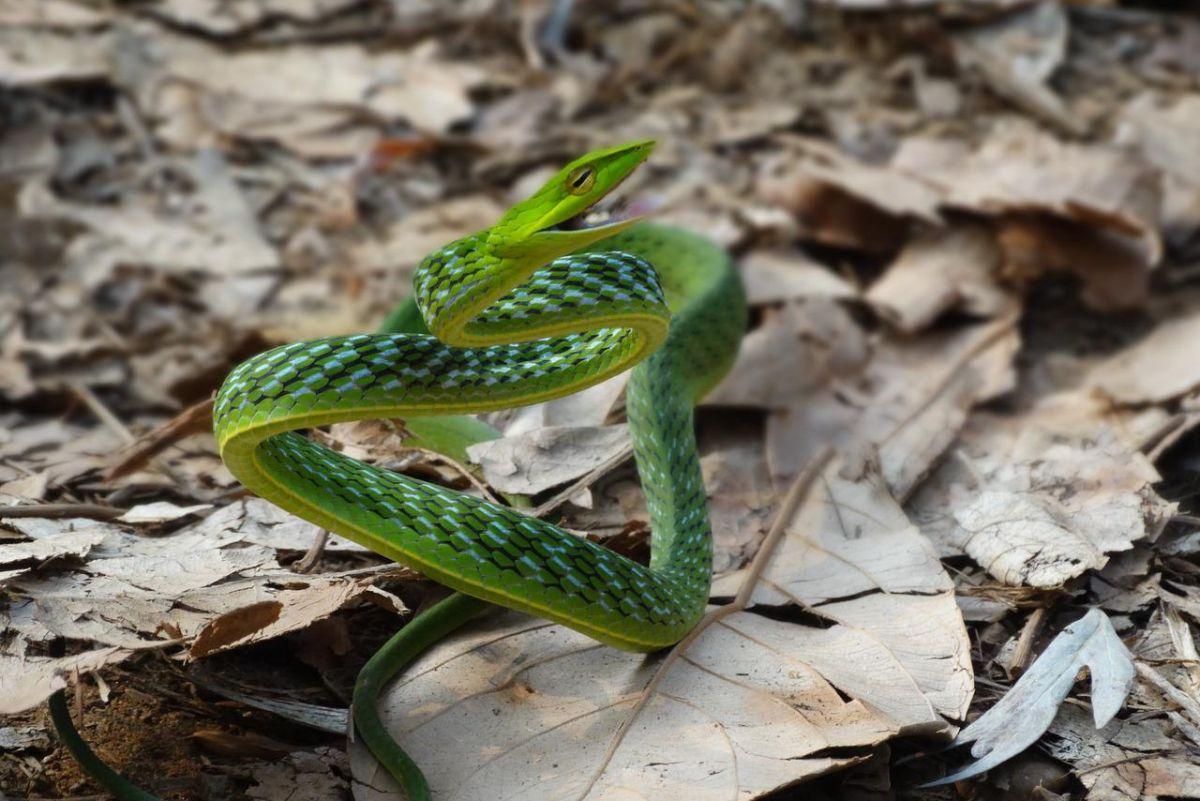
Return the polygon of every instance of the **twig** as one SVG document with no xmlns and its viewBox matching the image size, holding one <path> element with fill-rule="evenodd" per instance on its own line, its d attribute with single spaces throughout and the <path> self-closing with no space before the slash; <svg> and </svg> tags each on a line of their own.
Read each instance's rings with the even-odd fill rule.
<svg viewBox="0 0 1200 801">
<path fill-rule="evenodd" d="M 0 507 L 0 519 L 31 518 L 41 518 L 58 519 L 74 517 L 79 517 L 103 520 L 114 519 L 124 514 L 125 510 L 96 504 L 82 503 L 54 503 L 50 504 L 38 504 L 4 507 Z"/>
<path fill-rule="evenodd" d="M 86 385 L 73 380 L 69 385 L 73 393 L 77 395 L 100 421 L 108 428 L 119 436 L 127 444 L 133 443 L 136 439 L 135 435 L 120 421 Z"/>
<path fill-rule="evenodd" d="M 1027 665 L 1032 652 L 1033 645 L 1041 631 L 1044 624 L 1047 612 L 1046 607 L 1038 607 L 1028 617 L 1007 666 L 1007 671 L 1010 676 L 1023 671 Z"/>
<path fill-rule="evenodd" d="M 212 425 L 213 400 L 209 398 L 188 408 L 170 420 L 137 440 L 122 459 L 107 472 L 104 480 L 112 481 L 134 472 L 142 467 L 167 448 L 184 438 L 193 434 L 209 431 Z"/>
<path fill-rule="evenodd" d="M 1155 670 L 1139 660 L 1134 664 L 1139 675 L 1162 692 L 1162 694 L 1179 706 L 1195 723 L 1200 724 L 1200 704 L 1176 687 Z"/>
<path fill-rule="evenodd" d="M 313 541 L 305 555 L 292 566 L 296 573 L 307 573 L 311 571 L 324 554 L 325 548 L 329 538 L 329 530 L 322 529 L 314 538 Z"/>
<path fill-rule="evenodd" d="M 1168 711 L 1167 716 L 1181 733 L 1185 735 L 1198 746 L 1200 746 L 1200 729 L 1177 712 L 1173 711 Z"/>
</svg>

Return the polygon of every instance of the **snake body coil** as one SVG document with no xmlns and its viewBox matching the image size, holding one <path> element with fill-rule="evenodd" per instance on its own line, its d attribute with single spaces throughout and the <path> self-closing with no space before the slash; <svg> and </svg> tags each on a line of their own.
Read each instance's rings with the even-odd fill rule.
<svg viewBox="0 0 1200 801">
<path fill-rule="evenodd" d="M 407 331 L 322 339 L 279 347 L 244 362 L 229 375 L 215 400 L 215 431 L 222 457 L 233 474 L 253 492 L 304 518 L 413 568 L 469 597 L 454 596 L 412 622 L 363 669 L 356 692 L 355 721 L 365 740 L 413 797 L 428 797 L 422 776 L 379 723 L 373 702 L 384 680 L 425 647 L 480 609 L 482 600 L 549 618 L 623 650 L 652 651 L 677 642 L 697 623 L 708 600 L 712 554 L 707 506 L 693 430 L 693 404 L 729 369 L 747 320 L 743 290 L 726 254 L 706 239 L 676 229 L 630 220 L 570 230 L 557 227 L 593 206 L 646 158 L 654 143 L 642 141 L 590 153 L 563 168 L 533 196 L 511 208 L 494 226 L 452 243 L 423 259 L 414 278 L 415 298 L 425 325 L 407 325 Z M 652 560 L 645 566 L 551 524 L 503 506 L 367 465 L 310 441 L 295 430 L 363 418 L 402 418 L 419 431 L 422 416 L 486 411 L 542 401 L 581 390 L 636 364 L 627 387 L 627 416 L 652 527 Z M 443 436 L 464 418 L 441 419 Z"/>
</svg>

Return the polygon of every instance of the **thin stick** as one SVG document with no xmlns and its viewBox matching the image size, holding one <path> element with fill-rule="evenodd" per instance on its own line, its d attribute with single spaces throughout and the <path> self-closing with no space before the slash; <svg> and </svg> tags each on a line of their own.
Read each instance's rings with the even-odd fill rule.
<svg viewBox="0 0 1200 801">
<path fill-rule="evenodd" d="M 69 385 L 71 389 L 88 407 L 97 418 L 108 428 L 119 436 L 127 444 L 133 443 L 136 439 L 135 435 L 119 420 L 87 386 L 79 382 L 73 381 Z"/>
<path fill-rule="evenodd" d="M 330 534 L 328 530 L 322 529 L 314 538 L 310 547 L 303 557 L 294 564 L 293 569 L 299 573 L 307 573 L 311 571 L 324 554 L 325 549 Z"/>
<path fill-rule="evenodd" d="M 50 504 L 36 504 L 4 507 L 0 507 L 0 519 L 31 518 L 43 518 L 58 519 L 74 517 L 91 518 L 101 520 L 113 519 L 124 514 L 125 510 L 116 508 L 86 503 L 54 503 Z"/>
<path fill-rule="evenodd" d="M 1046 607 L 1038 607 L 1028 617 L 1007 666 L 1007 671 L 1010 676 L 1016 673 L 1023 672 L 1029 661 L 1034 643 L 1041 631 L 1047 614 Z"/>
<path fill-rule="evenodd" d="M 1139 675 L 1162 692 L 1162 694 L 1175 703 L 1196 723 L 1200 724 L 1200 704 L 1176 687 L 1155 670 L 1142 662 L 1137 660 L 1135 667 Z"/>
</svg>

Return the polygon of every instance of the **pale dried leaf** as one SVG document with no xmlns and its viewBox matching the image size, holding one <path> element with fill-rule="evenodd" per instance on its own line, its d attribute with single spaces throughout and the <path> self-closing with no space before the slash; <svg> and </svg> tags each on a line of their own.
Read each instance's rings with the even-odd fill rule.
<svg viewBox="0 0 1200 801">
<path fill-rule="evenodd" d="M 632 786 L 655 796 L 701 798 L 755 797 L 855 760 L 822 755 L 824 750 L 869 746 L 900 732 L 945 730 L 943 715 L 962 716 L 972 691 L 969 649 L 949 580 L 930 549 L 874 478 L 846 482 L 832 469 L 825 478 L 830 500 L 804 507 L 793 520 L 753 603 L 800 604 L 833 621 L 825 629 L 777 620 L 746 611 L 726 615 L 687 645 L 638 713 L 638 704 L 662 657 L 633 655 L 607 648 L 563 627 L 512 613 L 471 625 L 465 632 L 434 647 L 409 668 L 381 702 L 390 730 L 423 768 L 438 797 L 544 798 L 548 799 L 613 798 Z M 351 753 L 359 799 L 393 798 L 394 785 L 359 745 Z M 739 574 L 717 587 L 736 587 Z"/>
<path fill-rule="evenodd" d="M 1137 249 L 1143 271 L 1157 263 L 1163 252 L 1158 228 L 1161 194 L 1157 171 L 1121 148 L 1063 143 L 1025 122 L 1009 121 L 994 126 L 987 139 L 973 152 L 959 141 L 913 137 L 905 140 L 893 158 L 892 166 L 937 186 L 945 204 L 991 215 L 1043 212 L 1128 240 Z M 1086 265 L 1081 265 L 1081 273 L 1086 280 Z"/>
<path fill-rule="evenodd" d="M 1088 414 L 1091 404 L 1078 405 L 1061 398 L 1056 406 L 1049 404 L 1017 418 L 978 413 L 971 418 L 955 449 L 915 494 L 908 509 L 944 554 L 965 552 L 993 576 L 1010 585 L 1057 587 L 1068 579 L 1106 564 L 1108 552 L 1128 549 L 1138 538 L 1156 535 L 1174 509 L 1151 488 L 1158 476 L 1151 464 L 1102 419 Z"/>
<path fill-rule="evenodd" d="M 253 2 L 232 4 L 217 0 L 163 0 L 152 7 L 153 14 L 182 25 L 193 26 L 218 35 L 229 35 L 250 29 L 270 18 L 285 17 L 293 20 L 312 22 L 345 9 L 354 4 L 355 0 L 257 0 Z"/>
<path fill-rule="evenodd" d="M 103 532 L 94 530 L 67 531 L 29 542 L 0 545 L 0 565 L 5 567 L 27 561 L 43 561 L 64 556 L 85 557 L 93 547 L 103 541 L 105 537 Z"/>
<path fill-rule="evenodd" d="M 221 508 L 197 523 L 187 527 L 186 532 L 210 541 L 225 543 L 242 542 L 285 551 L 307 551 L 322 531 L 320 527 L 293 515 L 262 499 L 253 497 L 236 501 Z M 331 532 L 325 543 L 324 550 L 331 553 L 342 552 L 371 553 L 368 548 Z"/>
<path fill-rule="evenodd" d="M 35 726 L 2 726 L 0 730 L 0 749 L 10 754 L 23 750 L 30 749 L 47 750 L 50 746 L 50 738 L 45 730 Z"/>
<path fill-rule="evenodd" d="M 135 652 L 113 646 L 60 658 L 47 658 L 0 653 L 0 715 L 16 714 L 41 704 L 55 691 L 67 686 L 68 678 L 76 673 L 92 672 L 105 666 L 123 661 Z"/>
<path fill-rule="evenodd" d="M 0 83 L 11 86 L 34 85 L 57 81 L 94 80 L 103 78 L 108 72 L 107 58 L 114 37 L 108 32 L 82 32 L 77 34 L 6 26 L 0 30 Z"/>
<path fill-rule="evenodd" d="M 347 580 L 343 578 L 314 576 L 273 593 L 270 599 L 244 606 L 213 619 L 197 632 L 189 650 L 189 657 L 194 659 L 251 643 L 274 638 L 286 633 L 304 628 L 331 615 L 344 606 L 368 594 L 376 596 L 399 614 L 407 611 L 399 599 L 374 587 L 375 576 Z M 295 587 L 302 583 L 308 586 Z"/>
<path fill-rule="evenodd" d="M 212 508 L 210 504 L 201 504 L 186 506 L 182 506 L 166 501 L 158 501 L 137 505 L 129 509 L 116 519 L 121 522 L 130 523 L 157 523 L 168 522 Z"/>
<path fill-rule="evenodd" d="M 888 485 L 895 496 L 905 499 L 951 443 L 973 405 L 1007 392 L 1016 381 L 1012 362 L 1019 345 L 1019 336 L 1011 318 L 987 324 L 967 327 L 908 341 L 884 340 L 859 373 L 837 381 L 768 418 L 767 447 L 773 475 L 777 481 L 787 480 L 823 442 L 833 441 L 856 453 L 876 452 Z"/>
<path fill-rule="evenodd" d="M 1196 343 L 1200 341 L 1200 312 L 1162 321 L 1145 337 L 1136 343 L 1115 353 L 1092 368 L 1087 382 L 1120 404 L 1157 403 L 1174 399 L 1200 386 L 1200 359 L 1196 358 Z"/>
<path fill-rule="evenodd" d="M 469 446 L 467 452 L 473 462 L 481 466 L 488 484 L 503 493 L 535 495 L 554 487 L 566 484 L 606 465 L 613 465 L 631 454 L 632 448 L 627 426 L 623 424 L 603 427 L 577 426 L 559 426 L 543 428 L 513 436 L 509 436 Z"/>
<path fill-rule="evenodd" d="M 248 767 L 249 778 L 255 783 L 246 789 L 246 797 L 263 801 L 327 801 L 343 797 L 349 784 L 345 777 L 348 772 L 345 752 L 322 745 L 310 751 L 297 751 L 278 761 L 254 763 Z"/>
<path fill-rule="evenodd" d="M 968 767 L 926 786 L 948 784 L 978 775 L 1006 761 L 1032 745 L 1048 728 L 1075 681 L 1078 672 L 1086 666 L 1091 676 L 1091 695 L 1094 724 L 1097 729 L 1103 728 L 1121 708 L 1133 683 L 1135 672 L 1131 655 L 1102 611 L 1095 609 L 1063 630 L 1005 696 L 982 716 L 965 728 L 955 739 L 954 745 L 973 743 L 971 754 L 978 759 Z"/>
<path fill-rule="evenodd" d="M 1015 305 L 1013 297 L 996 283 L 1003 256 L 990 230 L 982 225 L 961 224 L 956 226 L 933 230 L 911 241 L 888 267 L 886 272 L 867 290 L 866 299 L 884 319 L 905 333 L 913 333 L 927 326 L 945 311 L 956 309 L 981 317 L 996 316 Z"/>
<path fill-rule="evenodd" d="M 204 150 L 192 161 L 178 164 L 195 180 L 197 191 L 179 213 L 168 215 L 135 200 L 118 207 L 84 204 L 57 198 L 45 184 L 34 181 L 26 184 L 18 201 L 24 215 L 67 219 L 86 227 L 94 233 L 94 238 L 86 243 L 94 248 L 86 256 L 109 265 L 128 263 L 147 265 L 163 269 L 217 272 L 229 274 L 276 267 L 279 263 L 278 255 L 259 230 L 257 219 L 231 175 L 221 155 L 216 150 Z M 82 242 L 75 242 L 75 248 L 78 253 Z"/>
<path fill-rule="evenodd" d="M 1005 16 L 998 21 L 962 32 L 954 38 L 954 52 L 960 65 L 977 67 L 995 91 L 1036 115 L 1072 134 L 1079 135 L 1086 129 L 1081 121 L 1071 114 L 1057 94 L 1046 85 L 1047 80 L 1063 61 L 1066 51 L 1069 29 L 1067 15 L 1059 3 L 1045 0 L 1019 12 Z"/>
<path fill-rule="evenodd" d="M 851 374 L 861 367 L 869 353 L 867 335 L 849 313 L 839 304 L 831 300 L 818 298 L 805 302 L 787 304 L 782 309 L 768 313 L 763 324 L 744 336 L 735 365 L 703 402 L 708 405 L 747 406 L 762 408 L 787 408 L 803 402 L 816 389 L 839 375 Z"/>
<path fill-rule="evenodd" d="M 739 263 L 748 301 L 752 305 L 758 305 L 816 297 L 826 297 L 839 300 L 853 300 L 859 295 L 858 290 L 849 282 L 819 263 L 797 252 L 755 251 L 739 259 Z"/>
</svg>

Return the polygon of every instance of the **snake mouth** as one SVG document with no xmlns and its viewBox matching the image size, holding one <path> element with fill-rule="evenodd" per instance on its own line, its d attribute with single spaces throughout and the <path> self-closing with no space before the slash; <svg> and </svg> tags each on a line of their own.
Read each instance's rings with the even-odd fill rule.
<svg viewBox="0 0 1200 801">
<path fill-rule="evenodd" d="M 656 204 L 645 198 L 635 198 L 628 200 L 602 200 L 595 205 L 557 224 L 540 230 L 569 232 L 586 231 L 593 234 L 604 232 L 616 233 L 640 221 L 656 210 Z"/>
</svg>

